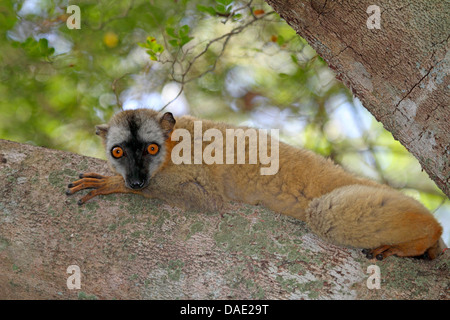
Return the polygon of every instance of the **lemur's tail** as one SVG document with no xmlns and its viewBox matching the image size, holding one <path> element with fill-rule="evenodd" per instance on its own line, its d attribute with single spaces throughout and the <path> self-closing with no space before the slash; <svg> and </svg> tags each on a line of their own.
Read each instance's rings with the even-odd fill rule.
<svg viewBox="0 0 450 320">
<path fill-rule="evenodd" d="M 341 245 L 368 249 L 367 254 L 380 260 L 391 255 L 404 256 L 419 256 L 424 255 L 430 259 L 436 258 L 446 246 L 440 238 L 442 233 L 442 227 L 428 210 L 417 201 L 397 191 L 387 187 L 380 187 L 357 185 L 350 185 L 336 189 L 331 192 L 313 200 L 306 211 L 306 220 L 313 232 L 331 242 Z"/>
</svg>

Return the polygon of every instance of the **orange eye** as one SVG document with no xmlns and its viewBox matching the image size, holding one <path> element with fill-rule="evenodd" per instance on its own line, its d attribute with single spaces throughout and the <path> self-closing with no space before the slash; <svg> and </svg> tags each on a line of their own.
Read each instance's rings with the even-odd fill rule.
<svg viewBox="0 0 450 320">
<path fill-rule="evenodd" d="M 111 152 L 113 157 L 116 158 L 120 158 L 122 157 L 124 152 L 123 153 L 123 149 L 119 147 L 114 147 Z"/>
<path fill-rule="evenodd" d="M 148 153 L 151 155 L 156 155 L 158 153 L 159 149 L 158 145 L 156 144 L 150 144 L 147 149 Z"/>
</svg>

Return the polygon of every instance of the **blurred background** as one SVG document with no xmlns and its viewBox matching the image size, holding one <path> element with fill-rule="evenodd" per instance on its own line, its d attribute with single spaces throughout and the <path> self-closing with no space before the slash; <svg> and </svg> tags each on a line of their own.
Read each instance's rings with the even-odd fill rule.
<svg viewBox="0 0 450 320">
<path fill-rule="evenodd" d="M 79 17 L 76 11 L 67 11 L 69 1 L 47 0 L 0 0 L 0 138 L 106 159 L 99 139 L 94 133 L 94 125 L 104 123 L 117 111 L 142 107 L 170 111 L 177 116 L 185 114 L 241 125 L 280 129 L 280 139 L 293 145 L 309 149 L 332 159 L 349 170 L 400 189 L 420 201 L 433 212 L 444 227 L 444 241 L 450 246 L 450 202 L 421 168 L 417 160 L 379 124 L 352 94 L 339 82 L 323 60 L 263 1 L 193 0 L 70 1 L 79 7 Z M 78 21 L 81 28 L 75 28 Z"/>
</svg>

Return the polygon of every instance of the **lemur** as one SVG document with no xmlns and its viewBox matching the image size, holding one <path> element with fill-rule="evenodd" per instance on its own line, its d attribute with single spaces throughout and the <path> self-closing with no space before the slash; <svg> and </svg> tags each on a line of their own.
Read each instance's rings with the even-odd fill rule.
<svg viewBox="0 0 450 320">
<path fill-rule="evenodd" d="M 174 136 L 179 128 L 190 134 L 191 141 L 183 141 L 193 150 L 200 142 L 201 150 L 205 151 L 210 142 L 195 140 L 195 121 L 201 121 L 201 133 L 214 129 L 226 136 L 226 129 L 240 129 L 227 124 L 185 116 L 175 118 L 170 112 L 160 113 L 149 109 L 124 110 L 113 116 L 108 124 L 96 126 L 96 134 L 102 138 L 109 164 L 116 176 L 105 176 L 94 173 L 80 173 L 80 179 L 68 185 L 67 195 L 71 195 L 83 189 L 94 189 L 78 201 L 79 206 L 96 196 L 114 193 L 132 193 L 151 198 L 158 198 L 178 207 L 203 211 L 219 211 L 226 201 L 236 201 L 256 205 L 260 204 L 278 213 L 288 215 L 306 222 L 310 229 L 319 236 L 337 245 L 364 249 L 367 258 L 380 260 L 392 255 L 407 257 L 419 256 L 434 260 L 445 246 L 441 238 L 442 228 L 435 218 L 421 203 L 392 188 L 348 172 L 328 159 L 309 151 L 278 142 L 278 150 L 271 150 L 272 137 L 267 133 L 268 152 L 278 151 L 278 173 L 271 175 L 263 175 L 260 170 L 266 166 L 259 159 L 254 163 L 235 163 L 228 164 L 197 162 L 192 155 L 182 154 L 189 161 L 174 163 L 172 153 L 181 153 L 179 146 L 186 137 Z M 249 139 L 245 139 L 245 149 L 247 153 L 253 148 Z M 223 150 L 215 149 L 225 154 L 227 148 L 223 143 Z"/>
</svg>

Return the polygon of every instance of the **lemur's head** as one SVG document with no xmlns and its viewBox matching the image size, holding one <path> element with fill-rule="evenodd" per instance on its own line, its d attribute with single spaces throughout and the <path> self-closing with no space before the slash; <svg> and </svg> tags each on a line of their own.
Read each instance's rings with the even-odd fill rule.
<svg viewBox="0 0 450 320">
<path fill-rule="evenodd" d="M 102 137 L 108 159 L 111 166 L 117 173 L 122 175 L 128 188 L 135 189 L 141 189 L 147 186 L 151 178 L 165 162 L 167 154 L 170 151 L 166 149 L 166 142 L 169 138 L 176 121 L 170 111 L 162 114 L 149 109 L 137 109 L 119 112 L 112 118 L 108 124 L 100 125 L 96 126 L 96 134 Z"/>
</svg>

